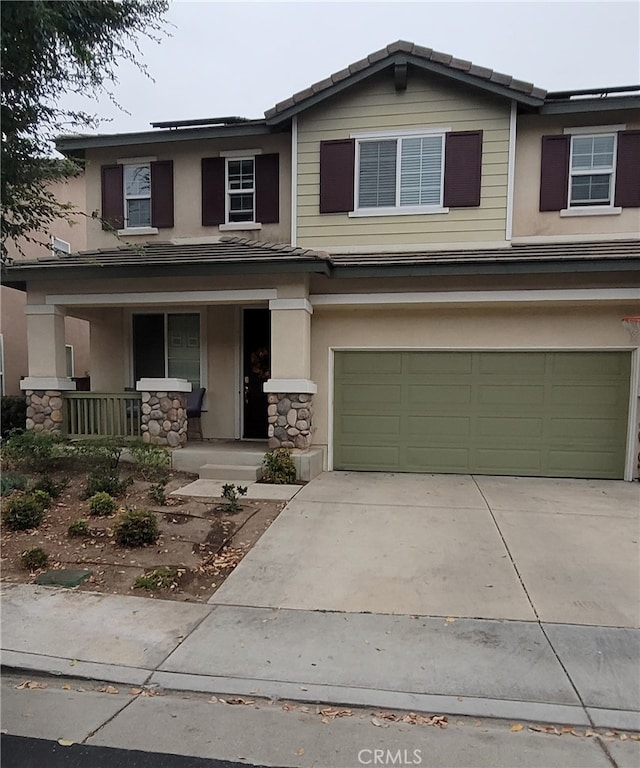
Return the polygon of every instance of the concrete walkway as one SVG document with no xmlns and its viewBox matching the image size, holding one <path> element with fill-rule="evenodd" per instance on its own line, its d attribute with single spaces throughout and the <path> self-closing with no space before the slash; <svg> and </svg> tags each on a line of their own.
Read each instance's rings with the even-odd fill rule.
<svg viewBox="0 0 640 768">
<path fill-rule="evenodd" d="M 2 661 L 5 666 L 136 685 L 157 683 L 165 688 L 470 715 L 640 730 L 638 551 L 639 486 L 633 484 L 467 477 L 334 473 L 317 478 L 300 492 L 207 605 L 99 595 L 23 585 L 2 586 Z"/>
</svg>

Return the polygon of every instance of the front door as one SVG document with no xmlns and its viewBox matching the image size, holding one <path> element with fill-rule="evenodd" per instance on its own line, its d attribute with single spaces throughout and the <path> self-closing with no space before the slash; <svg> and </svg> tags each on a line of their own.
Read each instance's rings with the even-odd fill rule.
<svg viewBox="0 0 640 768">
<path fill-rule="evenodd" d="M 263 385 L 270 377 L 270 310 L 260 309 L 244 309 L 243 327 L 243 437 L 253 439 L 267 439 L 267 396 L 263 390 Z"/>
</svg>

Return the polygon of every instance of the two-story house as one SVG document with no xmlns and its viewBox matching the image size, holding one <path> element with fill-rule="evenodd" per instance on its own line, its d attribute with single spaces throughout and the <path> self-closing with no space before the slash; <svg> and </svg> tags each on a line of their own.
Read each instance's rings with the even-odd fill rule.
<svg viewBox="0 0 640 768">
<path fill-rule="evenodd" d="M 503 74 L 409 43 L 398 41 L 267 110 L 263 121 L 232 118 L 160 125 L 146 133 L 62 138 L 58 148 L 85 158 L 90 221 L 85 252 L 11 268 L 8 279 L 26 288 L 29 311 L 29 376 L 22 384 L 31 403 L 31 427 L 51 428 L 38 412 L 47 391 L 56 403 L 72 398 L 60 351 L 64 316 L 78 314 L 91 320 L 92 391 L 115 394 L 131 386 L 142 392 L 142 439 L 178 445 L 184 443 L 180 390 L 206 386 L 203 438 L 262 438 L 269 447 L 322 448 L 325 469 L 339 469 L 618 478 L 637 478 L 639 353 L 621 320 L 639 314 L 640 98 L 633 88 L 614 88 L 608 93 L 549 93 Z M 75 421 L 61 412 L 56 418 L 73 432 Z"/>
</svg>

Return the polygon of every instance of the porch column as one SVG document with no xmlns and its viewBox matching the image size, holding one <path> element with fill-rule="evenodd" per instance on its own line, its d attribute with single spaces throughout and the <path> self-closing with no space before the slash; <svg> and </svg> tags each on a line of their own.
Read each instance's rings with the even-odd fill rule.
<svg viewBox="0 0 640 768">
<path fill-rule="evenodd" d="M 174 448 L 182 447 L 187 441 L 187 424 L 186 393 L 192 390 L 192 384 L 184 379 L 170 378 L 143 378 L 136 382 L 136 389 L 142 393 L 141 402 L 141 429 L 143 443 L 157 445 L 164 445 Z"/>
<path fill-rule="evenodd" d="M 27 404 L 26 429 L 42 432 L 55 432 L 62 430 L 63 418 L 63 391 L 75 390 L 76 384 L 66 374 L 65 329 L 65 313 L 62 308 L 51 305 L 26 305 L 25 310 L 27 321 L 27 342 L 29 375 L 20 381 L 20 387 L 25 393 Z"/>
<path fill-rule="evenodd" d="M 310 380 L 311 318 L 314 309 L 307 298 L 285 298 L 270 300 L 271 320 L 271 378 L 264 384 L 264 390 L 268 395 L 268 449 L 285 448 L 308 450 L 312 443 L 312 431 L 313 396 L 317 391 L 317 385 Z"/>
</svg>

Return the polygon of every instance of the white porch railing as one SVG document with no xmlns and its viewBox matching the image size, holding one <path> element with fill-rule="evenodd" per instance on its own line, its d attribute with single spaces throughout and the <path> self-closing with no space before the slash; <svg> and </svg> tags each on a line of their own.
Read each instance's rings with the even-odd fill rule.
<svg viewBox="0 0 640 768">
<path fill-rule="evenodd" d="M 141 392 L 111 393 L 83 392 L 64 392 L 65 407 L 64 416 L 66 433 L 71 437 L 87 437 L 108 436 L 137 438 L 141 437 Z"/>
</svg>

